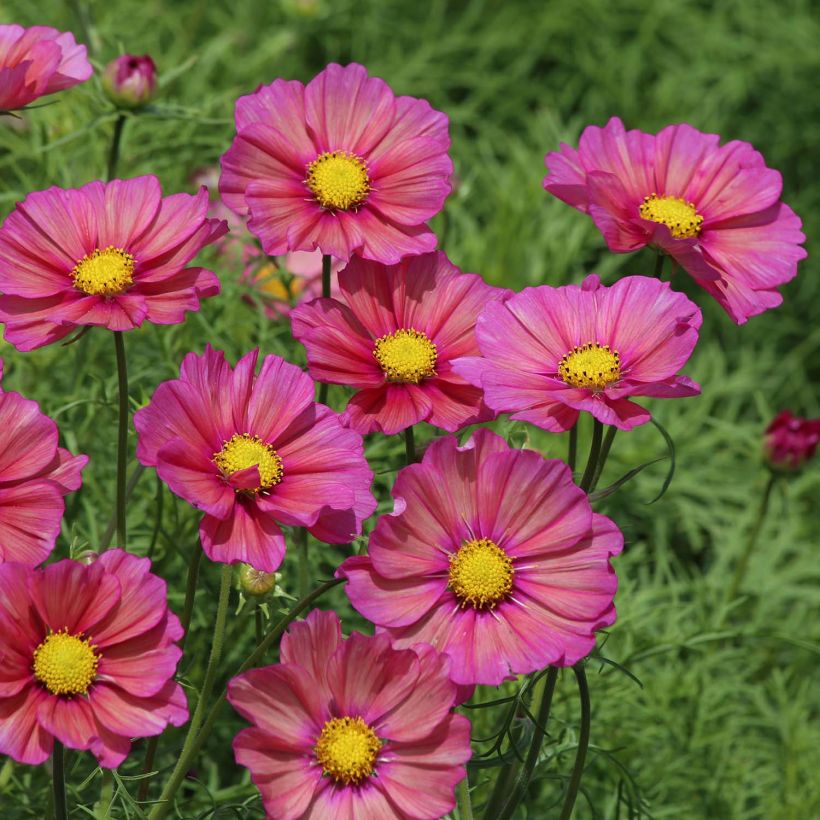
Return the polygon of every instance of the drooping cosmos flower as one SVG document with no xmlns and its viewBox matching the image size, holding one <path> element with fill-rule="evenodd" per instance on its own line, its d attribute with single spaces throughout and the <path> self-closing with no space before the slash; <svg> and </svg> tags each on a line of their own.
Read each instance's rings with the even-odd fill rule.
<svg viewBox="0 0 820 820">
<path fill-rule="evenodd" d="M 504 303 L 489 303 L 478 319 L 476 333 L 483 358 L 462 358 L 453 363 L 454 370 L 484 390 L 485 402 L 494 410 L 554 432 L 566 431 L 575 425 L 580 411 L 588 411 L 602 423 L 627 430 L 650 421 L 650 413 L 627 398 L 633 396 L 672 398 L 697 395 L 701 388 L 688 377 L 676 375 L 688 360 L 697 341 L 702 313 L 687 297 L 670 289 L 669 284 L 649 277 L 625 277 L 610 287 L 602 287 L 597 275 L 589 275 L 580 286 L 527 288 Z"/>
<path fill-rule="evenodd" d="M 81 472 L 88 461 L 87 455 L 73 456 L 70 452 L 58 446 L 58 430 L 55 422 L 41 412 L 38 404 L 14 392 L 0 390 L 0 562 L 16 562 L 32 567 L 49 557 L 59 534 L 64 510 L 64 496 L 82 486 Z M 0 379 L 3 373 L 3 363 L 0 359 Z"/>
<path fill-rule="evenodd" d="M 486 429 L 478 429 L 463 448 L 450 435 L 429 446 L 422 461 L 400 471 L 393 489 L 395 513 L 380 517 L 370 538 L 368 556 L 348 558 L 336 573 L 349 581 L 345 589 L 355 609 L 387 632 L 397 650 L 424 641 L 452 658 L 451 679 L 460 684 L 497 684 L 512 676 L 530 673 L 550 665 L 569 666 L 586 656 L 595 645 L 594 631 L 615 622 L 613 599 L 618 581 L 608 559 L 622 550 L 623 536 L 610 519 L 592 512 L 586 494 L 573 483 L 569 466 L 558 460 L 546 460 L 535 451 L 510 449 L 503 439 Z"/>
<path fill-rule="evenodd" d="M 22 108 L 40 97 L 66 89 L 83 82 L 91 77 L 93 70 L 88 60 L 86 47 L 77 44 L 72 33 L 64 33 L 50 27 L 38 26 L 27 28 L 14 24 L 0 25 L 0 112 Z"/>
<path fill-rule="evenodd" d="M 789 410 L 782 410 L 771 422 L 765 431 L 764 448 L 765 457 L 770 465 L 777 469 L 792 471 L 800 469 L 804 463 L 813 457 L 820 442 L 820 419 L 808 419 L 794 416 Z"/>
<path fill-rule="evenodd" d="M 162 325 L 183 322 L 185 312 L 199 309 L 199 300 L 219 293 L 219 280 L 209 269 L 186 266 L 199 251 L 228 230 L 224 222 L 207 218 L 208 194 L 204 188 L 195 196 L 176 194 L 163 198 L 158 180 L 153 175 L 108 183 L 92 182 L 78 189 L 64 190 L 55 187 L 28 195 L 7 218 L 0 229 L 0 320 L 5 323 L 5 339 L 21 350 L 29 350 L 57 341 L 79 326 L 96 325 L 119 331 L 131 330 L 147 321 Z"/>
<path fill-rule="evenodd" d="M 470 723 L 465 717 L 450 713 L 457 700 L 457 689 L 448 678 L 449 660 L 423 644 L 410 649 L 393 649 L 386 634 L 368 637 L 355 632 L 344 641 L 336 613 L 313 611 L 305 621 L 292 624 L 281 644 L 280 663 L 246 672 L 230 681 L 227 697 L 235 709 L 254 725 L 238 733 L 233 744 L 237 762 L 249 769 L 269 816 L 287 820 L 301 818 L 431 820 L 442 817 L 454 808 L 454 786 L 465 777 L 464 765 L 470 757 Z"/>
<path fill-rule="evenodd" d="M 506 298 L 510 292 L 488 286 L 478 275 L 461 273 L 440 251 L 410 258 L 392 267 L 355 258 L 339 276 L 340 299 L 319 299 L 300 306 L 292 312 L 292 334 L 306 346 L 311 376 L 320 381 L 343 384 L 360 389 L 349 402 L 344 417 L 346 424 L 365 435 L 376 430 L 393 435 L 423 420 L 452 432 L 469 424 L 491 419 L 494 414 L 483 404 L 481 391 L 452 371 L 451 359 L 479 354 L 474 332 L 476 318 L 488 301 Z"/>
<path fill-rule="evenodd" d="M 115 768 L 128 756 L 132 738 L 159 735 L 169 723 L 178 727 L 189 719 L 185 695 L 173 678 L 181 652 L 174 644 L 184 633 L 176 616 L 167 609 L 166 583 L 150 572 L 150 561 L 116 549 L 102 553 L 89 567 L 68 559 L 35 571 L 16 563 L 0 564 L 0 655 L 3 659 L 3 672 L 0 678 L 0 752 L 24 764 L 40 764 L 51 754 L 55 738 L 69 748 L 92 751 L 103 768 Z"/>
<path fill-rule="evenodd" d="M 109 63 L 104 70 L 102 77 L 103 87 L 108 97 L 119 106 L 125 108 L 139 108 L 152 100 L 156 89 L 156 66 L 150 55 L 140 55 L 124 54 Z"/>
<path fill-rule="evenodd" d="M 672 257 L 712 295 L 737 324 L 783 302 L 777 287 L 795 277 L 798 262 L 806 256 L 800 218 L 781 201 L 782 181 L 780 173 L 766 167 L 763 157 L 748 143 L 734 140 L 720 147 L 720 136 L 702 133 L 686 124 L 668 126 L 655 135 L 625 130 L 619 118 L 612 118 L 604 128 L 589 126 L 582 132 L 578 150 L 562 143 L 560 150 L 545 156 L 549 171 L 543 186 L 555 196 L 592 217 L 613 252 L 630 252 L 651 244 Z"/>
<path fill-rule="evenodd" d="M 313 401 L 314 383 L 301 369 L 273 355 L 264 358 L 260 372 L 255 376 L 258 350 L 251 351 L 232 369 L 221 352 L 208 347 L 202 357 L 190 352 L 182 362 L 179 379 L 161 383 L 148 406 L 134 414 L 139 438 L 136 457 L 146 466 L 153 466 L 172 491 L 205 513 L 199 529 L 203 548 L 212 560 L 228 563 L 245 562 L 259 570 L 272 573 L 281 565 L 286 543 L 278 524 L 307 527 L 316 538 L 327 543 L 346 543 L 361 533 L 362 522 L 374 511 L 377 503 L 370 490 L 373 475 L 364 457 L 362 436 L 343 427 L 335 412 Z"/>
<path fill-rule="evenodd" d="M 424 223 L 440 211 L 451 188 L 449 180 L 453 167 L 447 152 L 449 147 L 448 118 L 421 99 L 395 96 L 383 80 L 369 76 L 364 66 L 330 64 L 306 86 L 296 81 L 278 80 L 237 101 L 235 116 L 237 135 L 222 160 L 221 194 L 225 203 L 239 214 L 250 216 L 248 228 L 259 238 L 266 253 L 277 256 L 290 251 L 318 249 L 345 262 L 354 254 L 391 265 L 405 256 L 434 250 L 437 238 Z"/>
</svg>

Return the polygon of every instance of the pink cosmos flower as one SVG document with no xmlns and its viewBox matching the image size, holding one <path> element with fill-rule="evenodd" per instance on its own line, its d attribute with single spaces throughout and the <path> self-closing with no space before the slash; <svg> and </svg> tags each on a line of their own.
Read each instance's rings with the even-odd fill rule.
<svg viewBox="0 0 820 820">
<path fill-rule="evenodd" d="M 400 470 L 393 489 L 395 513 L 380 517 L 370 538 L 368 555 L 346 559 L 336 574 L 347 579 L 346 592 L 356 610 L 387 631 L 397 650 L 425 641 L 452 658 L 451 679 L 460 684 L 497 684 L 513 675 L 527 674 L 550 665 L 569 666 L 586 656 L 595 645 L 594 631 L 615 621 L 613 599 L 618 581 L 608 559 L 622 550 L 623 536 L 610 519 L 592 512 L 586 494 L 573 483 L 569 466 L 558 460 L 547 460 L 534 451 L 510 449 L 501 437 L 479 428 L 463 448 L 450 436 L 433 442 L 421 462 Z"/>
<path fill-rule="evenodd" d="M 421 99 L 395 96 L 383 80 L 369 76 L 364 66 L 331 64 L 306 86 L 296 81 L 278 80 L 237 101 L 235 117 L 238 134 L 222 159 L 221 193 L 226 204 L 238 213 L 251 216 L 248 225 L 269 255 L 317 248 L 346 262 L 354 253 L 389 265 L 405 256 L 433 250 L 438 240 L 424 223 L 440 211 L 451 188 L 449 177 L 453 169 L 449 155 L 448 118 Z"/>
<path fill-rule="evenodd" d="M 625 277 L 610 287 L 602 287 L 598 275 L 589 275 L 580 286 L 526 288 L 503 304 L 490 302 L 477 320 L 477 338 L 483 358 L 465 358 L 454 361 L 453 369 L 475 385 L 483 387 L 486 403 L 497 413 L 511 412 L 513 417 L 557 433 L 574 427 L 580 411 L 588 411 L 600 422 L 627 430 L 651 420 L 649 412 L 626 397 L 635 396 L 671 398 L 698 395 L 701 388 L 688 377 L 676 375 L 693 352 L 702 318 L 699 309 L 682 294 L 672 291 L 669 284 L 649 277 Z"/>
<path fill-rule="evenodd" d="M 183 321 L 185 312 L 199 309 L 199 300 L 219 293 L 219 281 L 210 270 L 186 266 L 199 251 L 227 231 L 224 221 L 207 219 L 208 195 L 204 188 L 195 196 L 177 194 L 163 198 L 158 180 L 153 175 L 107 183 L 92 182 L 76 190 L 50 189 L 29 194 L 7 218 L 0 230 L 0 322 L 5 322 L 5 339 L 20 350 L 29 350 L 57 341 L 79 326 L 96 325 L 119 331 L 131 330 L 146 321 L 158 324 L 175 324 Z"/>
<path fill-rule="evenodd" d="M 259 570 L 272 573 L 281 565 L 286 542 L 278 524 L 307 527 L 316 538 L 327 543 L 346 543 L 361 533 L 361 524 L 374 510 L 377 503 L 370 490 L 373 475 L 364 457 L 362 436 L 343 427 L 334 411 L 313 401 L 314 383 L 303 371 L 277 356 L 265 356 L 259 374 L 254 376 L 259 350 L 251 351 L 232 369 L 221 352 L 208 347 L 203 355 L 187 354 L 181 366 L 179 379 L 161 383 L 148 406 L 136 412 L 134 421 L 139 435 L 137 457 L 145 466 L 153 466 L 172 491 L 205 513 L 200 526 L 200 537 L 207 556 L 223 563 L 245 562 Z"/>
<path fill-rule="evenodd" d="M 305 345 L 311 374 L 316 380 L 347 385 L 359 389 L 349 403 L 343 417 L 346 424 L 365 435 L 376 430 L 392 435 L 424 420 L 451 433 L 469 424 L 489 420 L 495 416 L 483 403 L 481 391 L 455 373 L 450 363 L 454 358 L 479 354 L 474 331 L 476 318 L 488 301 L 505 299 L 510 292 L 488 286 L 478 275 L 461 273 L 441 251 L 412 257 L 390 267 L 356 258 L 339 274 L 340 299 L 317 299 L 292 311 L 292 334 Z"/>
<path fill-rule="evenodd" d="M 58 431 L 56 423 L 41 412 L 38 404 L 16 393 L 0 390 L 0 562 L 16 562 L 32 567 L 44 561 L 51 553 L 60 531 L 64 508 L 64 495 L 79 489 L 82 482 L 81 473 L 88 460 L 86 455 L 73 456 L 69 451 L 58 446 Z M 3 363 L 0 359 L 0 379 L 3 374 Z"/>
<path fill-rule="evenodd" d="M 668 126 L 655 135 L 625 130 L 621 120 L 614 116 L 604 128 L 589 126 L 582 132 L 578 151 L 563 143 L 559 151 L 545 156 L 549 171 L 543 186 L 559 199 L 590 215 L 613 252 L 630 252 L 651 244 L 671 256 L 705 288 L 738 324 L 783 302 L 776 288 L 795 277 L 798 262 L 806 256 L 800 218 L 780 200 L 782 181 L 780 173 L 766 167 L 763 157 L 749 143 L 733 141 L 719 147 L 720 136 L 700 132 L 686 124 Z"/>
<path fill-rule="evenodd" d="M 457 700 L 457 689 L 448 679 L 449 660 L 425 645 L 399 650 L 391 647 L 387 635 L 368 637 L 355 632 L 344 641 L 336 613 L 313 611 L 304 622 L 292 624 L 281 643 L 280 663 L 240 675 L 229 682 L 228 699 L 237 711 L 254 725 L 238 733 L 233 744 L 237 762 L 250 770 L 252 779 L 261 792 L 267 815 L 282 819 L 381 820 L 385 818 L 424 820 L 442 817 L 454 808 L 454 786 L 465 777 L 464 765 L 470 757 L 470 723 L 465 717 L 450 713 Z"/>
<path fill-rule="evenodd" d="M 808 419 L 794 416 L 789 410 L 782 410 L 771 422 L 765 431 L 764 450 L 766 458 L 770 465 L 776 468 L 792 471 L 800 469 L 804 463 L 813 457 L 820 442 L 820 419 Z"/>
<path fill-rule="evenodd" d="M 42 96 L 72 87 L 89 79 L 94 71 L 88 61 L 86 47 L 76 43 L 73 35 L 49 27 L 35 26 L 27 29 L 15 24 L 0 25 L 0 110 L 10 110 L 22 108 Z"/>
<path fill-rule="evenodd" d="M 54 737 L 70 749 L 91 750 L 103 768 L 115 768 L 128 756 L 132 738 L 159 735 L 169 723 L 178 727 L 189 719 L 184 693 L 173 677 L 181 652 L 174 644 L 184 633 L 176 616 L 167 609 L 166 583 L 150 572 L 150 560 L 112 549 L 101 554 L 90 566 L 66 559 L 37 571 L 15 563 L 0 564 L 0 655 L 4 660 L 0 684 L 0 752 L 22 763 L 41 764 L 52 752 Z"/>
</svg>

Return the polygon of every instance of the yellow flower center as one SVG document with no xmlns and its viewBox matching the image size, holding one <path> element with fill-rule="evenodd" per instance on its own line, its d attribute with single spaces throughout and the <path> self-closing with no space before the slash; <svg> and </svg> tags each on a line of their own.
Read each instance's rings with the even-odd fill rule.
<svg viewBox="0 0 820 820">
<path fill-rule="evenodd" d="M 322 207 L 335 210 L 345 210 L 354 209 L 365 200 L 371 188 L 366 166 L 363 160 L 354 154 L 344 151 L 323 152 L 307 166 L 306 184 Z"/>
<path fill-rule="evenodd" d="M 72 695 L 85 694 L 96 676 L 99 658 L 95 651 L 96 647 L 87 639 L 81 637 L 82 633 L 75 635 L 69 634 L 66 629 L 48 635 L 36 648 L 33 655 L 33 669 L 35 677 L 54 695 Z"/>
<path fill-rule="evenodd" d="M 564 382 L 574 387 L 602 390 L 621 377 L 619 353 L 610 349 L 609 345 L 602 346 L 591 342 L 585 345 L 573 348 L 561 360 L 558 366 L 559 375 Z"/>
<path fill-rule="evenodd" d="M 131 254 L 120 248 L 110 246 L 102 250 L 96 249 L 78 262 L 71 273 L 75 287 L 87 294 L 94 295 L 110 296 L 122 293 L 132 284 L 135 260 Z"/>
<path fill-rule="evenodd" d="M 253 466 L 259 467 L 260 484 L 255 488 L 244 492 L 256 493 L 262 490 L 266 490 L 281 482 L 284 473 L 282 460 L 272 446 L 262 441 L 259 437 L 246 434 L 234 434 L 229 441 L 224 442 L 222 449 L 213 455 L 213 460 L 226 477 Z"/>
<path fill-rule="evenodd" d="M 700 233 L 703 221 L 703 217 L 698 214 L 694 204 L 678 197 L 668 196 L 659 196 L 653 193 L 645 197 L 639 209 L 642 218 L 655 222 L 665 224 L 669 229 L 673 237 L 677 239 L 697 237 Z"/>
<path fill-rule="evenodd" d="M 323 774 L 331 777 L 338 783 L 358 785 L 374 772 L 377 756 L 381 747 L 381 742 L 371 727 L 367 725 L 361 717 L 330 718 L 324 725 L 314 748 L 316 758 L 323 770 Z"/>
<path fill-rule="evenodd" d="M 462 608 L 469 604 L 475 609 L 492 608 L 507 595 L 511 592 L 514 573 L 512 561 L 503 549 L 489 539 L 481 538 L 465 542 L 455 554 L 450 556 L 449 579 L 449 587 L 460 601 Z"/>
<path fill-rule="evenodd" d="M 387 378 L 390 382 L 420 383 L 423 378 L 436 376 L 435 368 L 437 359 L 437 349 L 435 344 L 422 332 L 411 329 L 400 329 L 394 333 L 385 335 L 376 340 L 373 354 Z"/>
</svg>

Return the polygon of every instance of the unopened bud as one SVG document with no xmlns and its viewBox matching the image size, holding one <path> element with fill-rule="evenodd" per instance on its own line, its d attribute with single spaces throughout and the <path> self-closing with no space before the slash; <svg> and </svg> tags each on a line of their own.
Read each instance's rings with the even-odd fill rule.
<svg viewBox="0 0 820 820">
<path fill-rule="evenodd" d="M 109 63 L 104 70 L 102 81 L 105 92 L 111 101 L 121 108 L 138 108 L 146 104 L 153 98 L 156 88 L 156 67 L 151 57 L 147 55 L 140 56 L 125 54 Z"/>
<path fill-rule="evenodd" d="M 270 573 L 258 570 L 247 564 L 241 564 L 239 571 L 239 582 L 241 590 L 247 595 L 256 598 L 265 596 L 273 592 L 276 586 L 278 578 L 281 577 L 278 573 Z"/>
</svg>

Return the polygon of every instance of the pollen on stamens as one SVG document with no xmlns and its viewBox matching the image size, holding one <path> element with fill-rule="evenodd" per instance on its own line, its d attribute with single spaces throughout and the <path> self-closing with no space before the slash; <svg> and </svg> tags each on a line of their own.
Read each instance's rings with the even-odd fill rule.
<svg viewBox="0 0 820 820">
<path fill-rule="evenodd" d="M 317 761 L 322 767 L 323 774 L 344 785 L 358 785 L 374 773 L 377 759 L 382 743 L 374 731 L 360 716 L 352 717 L 332 718 L 325 723 L 314 747 L 314 753 Z"/>
<path fill-rule="evenodd" d="M 96 249 L 78 262 L 71 272 L 74 286 L 79 290 L 89 295 L 112 296 L 124 292 L 133 282 L 135 258 L 122 248 L 110 246 L 104 249 Z"/>
<path fill-rule="evenodd" d="M 49 692 L 56 695 L 72 696 L 86 693 L 96 676 L 100 656 L 96 652 L 97 647 L 80 633 L 72 634 L 67 629 L 51 633 L 34 649 L 32 667 L 35 678 L 42 683 Z"/>
<path fill-rule="evenodd" d="M 462 608 L 469 605 L 476 609 L 492 609 L 511 592 L 514 574 L 513 563 L 505 551 L 490 539 L 480 538 L 465 542 L 456 553 L 449 557 L 450 566 L 449 570 L 448 585 L 459 601 Z"/>
<path fill-rule="evenodd" d="M 371 189 L 370 180 L 365 163 L 360 157 L 345 151 L 333 151 L 323 153 L 307 165 L 305 182 L 319 204 L 325 209 L 346 211 L 354 209 L 363 203 Z"/>
<path fill-rule="evenodd" d="M 223 474 L 227 477 L 237 472 L 257 465 L 259 472 L 260 484 L 254 489 L 236 491 L 254 494 L 271 488 L 282 481 L 284 474 L 283 461 L 272 445 L 264 442 L 260 437 L 247 434 L 234 434 L 230 440 L 224 442 L 222 449 L 213 455 L 213 460 Z"/>
<path fill-rule="evenodd" d="M 393 333 L 384 335 L 375 341 L 373 355 L 379 364 L 388 381 L 419 384 L 422 380 L 436 375 L 437 347 L 424 332 L 413 329 L 400 329 Z"/>
<path fill-rule="evenodd" d="M 590 342 L 584 345 L 575 347 L 563 356 L 558 365 L 558 374 L 565 383 L 574 387 L 585 388 L 597 391 L 602 390 L 619 379 L 621 375 L 621 362 L 619 353 L 608 346 Z"/>
<path fill-rule="evenodd" d="M 700 234 L 703 222 L 703 216 L 699 215 L 694 204 L 679 197 L 669 196 L 661 196 L 653 193 L 644 197 L 639 209 L 640 216 L 645 219 L 666 225 L 674 238 L 679 239 L 696 237 Z"/>
</svg>

